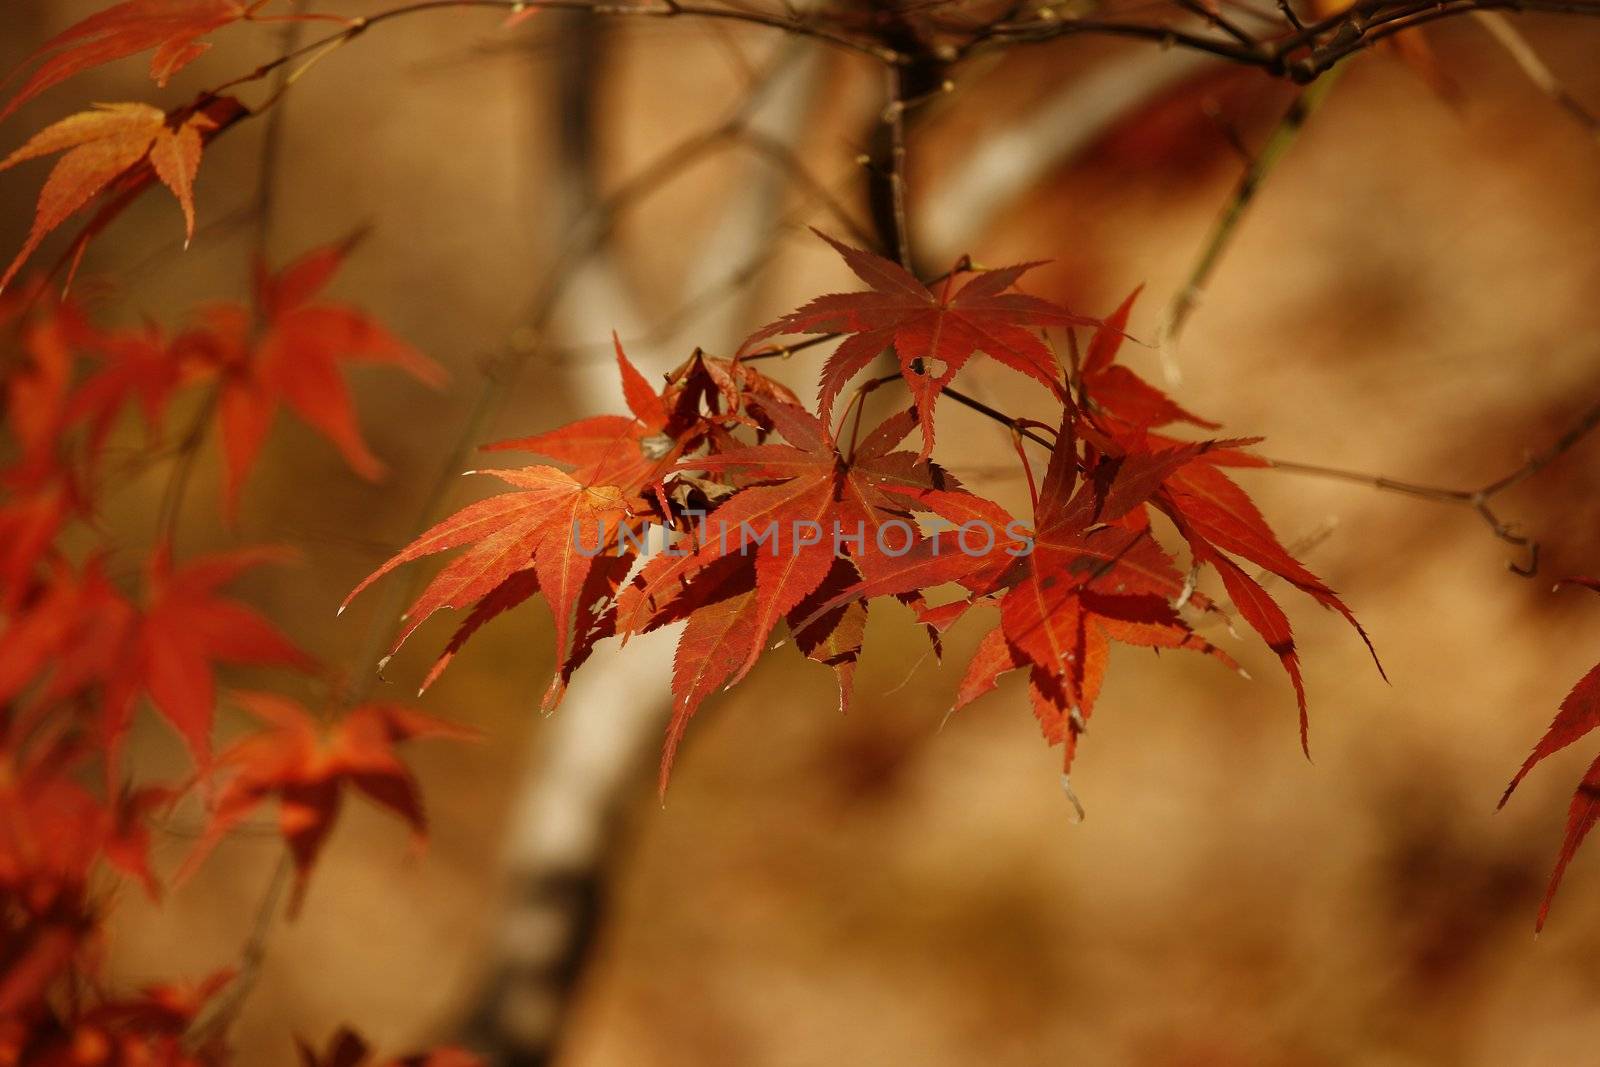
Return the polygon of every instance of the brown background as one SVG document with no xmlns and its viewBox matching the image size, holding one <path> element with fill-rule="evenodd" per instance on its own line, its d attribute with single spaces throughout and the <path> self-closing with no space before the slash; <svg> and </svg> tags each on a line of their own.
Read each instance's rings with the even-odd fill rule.
<svg viewBox="0 0 1600 1067">
<path fill-rule="evenodd" d="M 1244 476 L 1288 543 L 1319 536 L 1307 561 L 1349 599 L 1375 639 L 1394 683 L 1383 685 L 1341 621 L 1285 591 L 1305 651 L 1315 763 L 1298 756 L 1290 688 L 1264 649 L 1221 634 L 1258 679 L 1247 683 L 1203 661 L 1120 649 L 1074 779 L 1089 819 L 1075 826 L 1015 683 L 940 726 L 981 620 L 957 629 L 944 667 L 927 660 L 904 612 L 875 610 L 854 712 L 839 718 L 828 673 L 781 651 L 696 721 L 664 811 L 641 776 L 597 966 L 580 999 L 569 1060 L 575 1064 L 1536 1064 L 1589 1062 L 1600 1037 L 1600 852 L 1579 857 L 1543 937 L 1531 929 L 1571 789 L 1594 746 L 1553 759 L 1498 816 L 1498 793 L 1573 681 L 1600 656 L 1600 605 L 1577 593 L 1549 595 L 1551 576 L 1600 570 L 1594 441 L 1507 497 L 1504 510 L 1547 544 L 1545 576 L 1526 582 L 1505 572 L 1506 551 L 1469 512 L 1280 473 Z M 1183 343 L 1181 401 L 1283 456 L 1458 486 L 1488 481 L 1548 441 L 1600 392 L 1600 145 L 1536 91 L 1479 28 L 1463 20 L 1430 34 L 1465 98 L 1448 106 L 1388 56 L 1359 59 L 1261 197 Z M 208 453 L 182 532 L 183 550 L 266 540 L 301 544 L 303 566 L 245 588 L 309 649 L 348 673 L 381 597 L 334 619 L 342 594 L 404 539 L 468 412 L 484 357 L 502 349 L 551 263 L 548 64 L 559 23 L 501 36 L 493 15 L 462 10 L 387 26 L 322 62 L 291 94 L 271 246 L 280 259 L 368 223 L 374 231 L 335 288 L 452 369 L 456 387 L 441 397 L 386 373 L 354 373 L 364 428 L 394 471 L 385 485 L 363 485 L 305 428 L 280 421 L 235 535 L 215 526 L 216 455 Z M 510 792 L 549 728 L 534 709 L 549 672 L 548 614 L 533 606 L 489 628 L 453 666 L 424 706 L 485 730 L 488 743 L 417 750 L 435 826 L 426 858 L 407 856 L 403 831 L 357 802 L 345 814 L 299 921 L 276 930 L 262 983 L 237 1031 L 247 1064 L 281 1064 L 290 1032 L 319 1038 L 349 1020 L 391 1049 L 448 1036 L 484 976 Z M 1190 105 L 1144 118 L 1007 209 L 974 253 L 986 263 L 1054 257 L 1037 288 L 1101 313 L 1141 280 L 1151 287 L 1134 332 L 1148 337 L 1239 169 L 1221 136 Z M 151 195 L 100 241 L 88 269 L 111 280 L 107 316 L 177 323 L 195 303 L 242 295 L 259 123 L 213 147 L 198 185 L 205 233 L 183 254 L 171 201 Z M 772 39 L 678 22 L 622 26 L 608 62 L 602 138 L 608 185 L 721 112 Z M 267 831 L 236 839 L 159 909 L 129 897 L 114 927 L 113 974 L 127 983 L 206 972 L 231 958 L 278 853 Z M 913 196 L 979 137 L 1120 49 L 1063 42 L 976 71 L 926 116 L 913 141 Z M 740 171 L 722 157 L 661 189 L 623 225 L 625 265 L 655 317 L 680 303 L 685 258 Z M 49 94 L 0 129 L 3 146 L 90 100 L 178 101 L 268 55 L 274 32 L 240 30 L 163 94 L 128 62 Z M 879 105 L 873 72 L 837 59 L 803 151 L 814 171 L 857 205 L 860 118 Z M 536 359 L 483 439 L 537 431 L 582 414 L 563 398 L 565 371 L 604 356 L 607 308 L 582 308 L 587 333 Z M 847 279 L 802 228 L 792 230 L 751 300 L 760 321 Z M 1591 26 L 1532 18 L 1519 23 L 1579 96 L 1600 103 Z M 0 16 L 5 62 L 100 5 L 90 0 L 12 0 Z M 1283 89 L 1252 73 L 1208 84 L 1254 144 L 1284 100 Z M 1006 464 L 1004 434 L 952 408 L 941 432 L 974 482 Z M 107 527 L 131 551 L 148 543 L 161 470 L 117 488 Z M 0 248 L 20 242 L 42 168 L 0 177 Z M 392 695 L 406 695 L 451 625 L 436 621 L 390 669 Z M 1026 390 L 1001 372 L 973 371 L 974 392 L 1024 406 Z M 143 740 L 146 767 L 182 766 L 162 729 Z M 179 819 L 157 849 L 170 870 L 191 843 Z M 686 355 L 639 345 L 635 356 L 654 375 Z M 798 361 L 784 375 L 809 390 L 816 366 Z M 662 691 L 666 679 L 639 679 L 640 700 Z M 614 651 L 587 670 L 627 669 Z"/>
</svg>

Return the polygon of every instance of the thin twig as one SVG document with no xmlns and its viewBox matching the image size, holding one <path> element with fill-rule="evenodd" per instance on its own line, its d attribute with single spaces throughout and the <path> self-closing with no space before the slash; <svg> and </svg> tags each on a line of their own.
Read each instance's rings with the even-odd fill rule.
<svg viewBox="0 0 1600 1067">
<path fill-rule="evenodd" d="M 1012 417 L 973 396 L 947 386 L 941 391 L 941 395 L 946 397 L 1001 424 L 1020 437 L 1050 449 L 1055 448 L 1055 441 L 1039 434 L 1022 421 Z"/>
<path fill-rule="evenodd" d="M 1202 0 L 1172 0 L 1180 7 L 1191 14 L 1195 15 L 1241 44 L 1250 47 L 1258 47 L 1258 41 L 1251 35 L 1225 16 L 1220 11 L 1209 6 Z"/>
<path fill-rule="evenodd" d="M 1164 371 L 1169 384 L 1175 384 L 1179 378 L 1175 350 L 1186 322 L 1197 305 L 1261 186 L 1295 142 L 1310 117 L 1324 102 L 1338 77 L 1336 73 L 1298 92 L 1259 153 L 1248 164 L 1229 199 L 1215 221 L 1189 274 L 1163 315 L 1159 341 Z"/>
<path fill-rule="evenodd" d="M 172 469 L 168 477 L 158 509 L 155 538 L 157 544 L 169 548 L 173 545 L 182 508 L 199 454 L 203 446 L 220 398 L 220 389 L 215 387 L 209 390 L 175 450 Z"/>
<path fill-rule="evenodd" d="M 904 56 L 874 41 L 852 37 L 829 27 L 790 16 L 673 0 L 641 4 L 614 3 L 601 0 L 419 0 L 367 16 L 350 19 L 342 30 L 285 52 L 250 72 L 219 87 L 218 92 L 257 81 L 301 57 L 318 53 L 326 48 L 352 40 L 377 25 L 421 13 L 466 8 L 495 9 L 514 15 L 531 10 L 578 12 L 610 17 L 674 18 L 681 17 L 741 22 L 773 29 L 793 35 L 811 38 L 891 64 L 903 63 Z"/>
<path fill-rule="evenodd" d="M 1304 30 L 1283 39 L 1272 49 L 1274 60 L 1268 67 L 1302 84 L 1310 83 L 1351 56 L 1403 31 L 1480 11 L 1532 12 L 1600 17 L 1600 3 L 1590 0 L 1407 0 L 1403 3 L 1377 5 L 1369 8 L 1362 5 L 1333 17 L 1305 25 Z M 1308 53 L 1301 58 L 1289 58 L 1302 50 Z"/>
<path fill-rule="evenodd" d="M 896 257 L 902 266 L 910 271 L 913 262 L 907 217 L 905 168 L 906 156 L 905 132 L 906 88 L 905 72 L 900 66 L 888 66 L 886 70 L 889 100 L 882 117 L 889 130 L 888 182 L 892 205 L 893 244 Z"/>
<path fill-rule="evenodd" d="M 967 58 L 981 51 L 1012 44 L 1040 44 L 1075 35 L 1105 36 L 1145 41 L 1167 47 L 1180 47 L 1210 54 L 1238 63 L 1274 71 L 1282 66 L 1281 59 L 1264 44 L 1245 44 L 1232 39 L 1221 39 L 1163 24 L 1152 24 L 1088 18 L 1063 17 L 1046 8 L 1048 15 L 1042 14 L 1031 19 L 995 23 L 981 30 L 958 51 L 957 58 Z"/>
<path fill-rule="evenodd" d="M 240 952 L 237 971 L 229 985 L 216 997 L 207 1003 L 183 1035 L 183 1045 L 191 1051 L 203 1048 L 222 1035 L 243 1006 L 257 983 L 264 960 L 271 931 L 293 871 L 292 863 L 286 851 L 276 863 L 263 896 L 256 909 L 250 932 Z"/>
<path fill-rule="evenodd" d="M 1471 509 L 1482 519 L 1497 539 L 1526 551 L 1526 562 L 1508 561 L 1508 570 L 1527 578 L 1536 574 L 1539 558 L 1539 542 L 1517 533 L 1515 525 L 1502 520 L 1492 507 L 1494 498 L 1540 472 L 1583 440 L 1600 425 L 1600 402 L 1577 419 L 1555 442 L 1503 476 L 1475 488 L 1463 489 L 1412 482 L 1358 471 L 1262 456 L 1271 469 L 1289 473 L 1343 481 L 1436 503 Z M 1055 443 L 1033 431 L 1026 420 L 1016 419 L 978 399 L 948 386 L 941 394 L 1008 428 L 1018 438 L 1024 438 L 1051 449 Z"/>
<path fill-rule="evenodd" d="M 1482 519 L 1497 539 L 1526 551 L 1526 562 L 1510 561 L 1507 568 L 1520 575 L 1531 578 L 1537 571 L 1539 556 L 1538 541 L 1517 533 L 1514 525 L 1501 519 L 1492 506 L 1496 497 L 1532 477 L 1577 445 L 1600 425 L 1600 403 L 1589 409 L 1549 446 L 1506 474 L 1477 488 L 1462 489 L 1415 483 L 1367 473 L 1285 460 L 1268 459 L 1272 468 L 1286 472 L 1344 481 L 1433 502 L 1471 509 Z"/>
</svg>

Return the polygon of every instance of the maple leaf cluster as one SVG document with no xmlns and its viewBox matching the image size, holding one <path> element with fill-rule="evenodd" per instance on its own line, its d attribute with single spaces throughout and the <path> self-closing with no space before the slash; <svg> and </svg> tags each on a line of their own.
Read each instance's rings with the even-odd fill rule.
<svg viewBox="0 0 1600 1067">
<path fill-rule="evenodd" d="M 1004 672 L 1026 670 L 1029 699 L 1047 742 L 1062 746 L 1068 771 L 1102 687 L 1110 644 L 1197 651 L 1230 666 L 1233 659 L 1195 630 L 1195 619 L 1221 612 L 1158 536 L 1153 519 L 1164 519 L 1187 549 L 1193 566 L 1214 569 L 1235 609 L 1279 658 L 1294 687 L 1306 742 L 1306 698 L 1290 619 L 1262 584 L 1269 575 L 1343 615 L 1366 638 L 1344 601 L 1286 550 L 1228 470 L 1263 465 L 1246 450 L 1252 439 L 1181 440 L 1165 433 L 1174 423 L 1215 430 L 1116 361 L 1133 298 L 1103 323 L 1016 288 L 1033 264 L 990 270 L 962 269 L 927 286 L 896 263 L 827 238 L 867 289 L 825 296 L 755 332 L 732 361 L 697 352 L 654 388 L 615 345 L 629 416 L 601 416 L 488 448 L 536 453 L 551 463 L 482 472 L 514 487 L 457 511 L 400 551 L 351 594 L 411 560 L 461 547 L 410 608 L 401 642 L 441 607 L 467 613 L 425 686 L 485 621 L 542 592 L 554 615 L 557 669 L 545 705 L 551 709 L 597 642 L 682 623 L 672 683 L 674 707 L 660 768 L 663 791 L 683 731 L 706 697 L 745 678 L 782 626 L 805 656 L 833 667 L 846 706 L 870 604 L 888 598 L 909 606 L 933 638 L 978 605 L 999 609 L 999 624 L 983 638 L 956 695 L 957 708 L 992 688 Z M 937 410 L 956 376 L 979 355 L 1047 386 L 1061 415 L 1042 442 L 1049 452 L 1026 519 L 971 491 L 934 458 Z M 817 416 L 756 367 L 767 339 L 797 332 L 840 338 L 822 371 Z M 912 403 L 864 433 L 859 430 L 868 384 L 854 392 L 836 429 L 832 409 L 852 378 L 891 350 Z M 1082 364 L 1069 374 L 1047 342 L 1047 329 L 1078 326 L 1095 329 Z M 642 527 L 676 531 L 675 550 L 642 555 Z M 958 589 L 958 598 L 933 605 L 929 596 L 942 586 Z M 728 531 L 769 531 L 755 544 Z"/>
<path fill-rule="evenodd" d="M 398 816 L 420 841 L 427 827 L 419 787 L 397 750 L 413 738 L 465 738 L 465 731 L 393 703 L 361 703 L 332 718 L 279 694 L 227 689 L 226 672 L 239 665 L 322 686 L 327 672 L 232 588 L 251 573 L 291 558 L 282 548 L 249 547 L 179 558 L 165 522 L 147 549 L 107 541 L 98 516 L 105 499 L 143 469 L 161 467 L 174 410 L 191 415 L 179 454 L 220 437 L 226 513 L 233 513 L 279 408 L 288 408 L 331 442 L 358 475 L 376 479 L 383 468 L 366 445 L 338 367 L 346 361 L 389 364 L 435 386 L 443 380 L 438 367 L 363 314 L 322 295 L 351 248 L 348 242 L 316 250 L 280 271 L 258 268 L 250 301 L 207 306 L 182 329 L 101 327 L 76 303 L 55 300 L 41 282 L 0 295 L 0 400 L 6 416 L 0 443 L 0 864 L 0 1063 L 209 1065 L 226 1061 L 224 1047 L 193 1040 L 189 1029 L 230 981 L 225 970 L 197 985 L 157 986 L 128 998 L 105 989 L 98 976 L 105 916 L 123 880 L 154 896 L 185 879 L 223 838 L 272 801 L 295 877 L 290 912 L 298 909 L 320 850 L 352 790 Z M 125 740 L 144 707 L 172 728 L 191 756 L 193 771 L 181 781 L 152 783 L 124 764 Z M 151 858 L 153 842 L 179 811 L 200 813 L 205 830 L 181 868 L 164 878 Z M 212 747 L 220 708 L 234 706 L 259 726 L 219 752 Z M 141 436 L 126 424 L 135 418 L 146 426 L 131 466 L 109 444 Z M 369 1063 L 343 1053 L 327 1062 Z"/>
</svg>

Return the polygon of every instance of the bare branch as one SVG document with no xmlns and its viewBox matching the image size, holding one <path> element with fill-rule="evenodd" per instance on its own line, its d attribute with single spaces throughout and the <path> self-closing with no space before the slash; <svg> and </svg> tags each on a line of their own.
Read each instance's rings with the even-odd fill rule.
<svg viewBox="0 0 1600 1067">
<path fill-rule="evenodd" d="M 1520 575 L 1531 578 L 1537 571 L 1540 550 L 1537 541 L 1517 533 L 1515 525 L 1502 520 L 1493 508 L 1495 497 L 1534 476 L 1585 439 L 1600 423 L 1600 402 L 1589 409 L 1549 446 L 1506 474 L 1477 488 L 1461 489 L 1414 483 L 1377 475 L 1323 466 L 1276 459 L 1269 460 L 1272 468 L 1286 472 L 1345 481 L 1428 501 L 1471 509 L 1484 521 L 1496 538 L 1526 551 L 1526 562 L 1510 561 L 1507 568 Z"/>
</svg>

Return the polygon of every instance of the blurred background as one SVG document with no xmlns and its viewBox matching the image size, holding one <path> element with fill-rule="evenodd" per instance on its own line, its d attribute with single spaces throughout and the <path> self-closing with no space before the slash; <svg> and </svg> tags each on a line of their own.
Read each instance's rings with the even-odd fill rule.
<svg viewBox="0 0 1600 1067">
<path fill-rule="evenodd" d="M 1554 576 L 1600 572 L 1600 441 L 1591 441 L 1503 497 L 1501 512 L 1545 545 L 1538 579 L 1508 573 L 1513 554 L 1469 511 L 1279 471 L 1241 475 L 1279 532 L 1355 608 L 1385 660 L 1386 685 L 1342 621 L 1283 589 L 1307 666 L 1314 763 L 1299 755 L 1292 692 L 1265 648 L 1216 632 L 1257 679 L 1253 683 L 1200 660 L 1119 648 L 1073 777 L 1088 818 L 1076 826 L 1017 679 L 945 722 L 957 680 L 992 615 L 963 621 L 935 663 L 906 611 L 875 607 L 850 715 L 839 716 L 831 674 L 784 647 L 696 719 L 662 808 L 652 778 L 667 688 L 666 644 L 601 650 L 553 719 L 536 712 L 552 666 L 548 612 L 532 604 L 489 626 L 456 660 L 422 706 L 485 732 L 484 744 L 416 747 L 433 826 L 427 855 L 408 853 L 403 830 L 358 801 L 347 807 L 298 920 L 274 928 L 258 987 L 235 1030 L 243 1064 L 284 1064 L 293 1033 L 319 1040 L 344 1021 L 391 1049 L 485 1031 L 559 1043 L 561 1064 L 1535 1064 L 1593 1062 L 1600 1031 L 1600 851 L 1579 855 L 1542 938 L 1532 924 L 1586 750 L 1551 759 L 1497 815 L 1498 794 L 1575 680 L 1600 657 L 1600 603 L 1549 589 Z M 396 615 L 399 578 L 335 619 L 342 596 L 431 517 L 473 498 L 458 449 L 621 408 L 607 336 L 616 328 L 647 375 L 667 373 L 697 345 L 725 355 L 756 325 L 852 278 L 806 226 L 871 237 L 884 90 L 875 65 L 744 26 L 540 15 L 504 32 L 494 11 L 445 10 L 385 25 L 323 60 L 294 85 L 282 112 L 268 245 L 276 262 L 369 226 L 334 290 L 451 369 L 452 388 L 437 395 L 391 373 L 353 373 L 362 425 L 391 475 L 368 485 L 298 422 L 279 420 L 234 532 L 216 522 L 217 454 L 206 453 L 179 537 L 182 553 L 258 541 L 298 545 L 301 565 L 242 587 L 307 649 L 353 679 L 371 669 L 371 635 Z M 1427 31 L 1454 100 L 1382 51 L 1357 58 L 1262 190 L 1178 347 L 1179 401 L 1282 457 L 1459 488 L 1486 484 L 1553 440 L 1600 395 L 1600 143 L 1534 85 L 1478 23 L 1455 19 Z M 910 114 L 909 194 L 918 264 L 939 274 L 963 251 L 986 265 L 1050 258 L 1030 287 L 1097 315 L 1146 283 L 1132 332 L 1150 338 L 1242 170 L 1232 139 L 1259 146 L 1290 99 L 1287 86 L 1175 52 L 1081 38 L 975 61 Z M 233 130 L 208 151 L 198 185 L 201 233 L 187 252 L 170 198 L 146 196 L 93 247 L 83 282 L 106 321 L 182 323 L 201 304 L 246 295 L 263 122 Z M 120 900 L 111 943 L 112 977 L 126 984 L 210 972 L 238 952 L 281 847 L 268 830 L 229 840 L 196 878 L 161 904 Z M 166 91 L 132 60 L 45 95 L 0 129 L 4 149 L 91 99 L 177 103 L 276 54 L 280 26 L 238 27 Z M 1012 504 L 1024 496 L 1003 431 L 956 407 L 942 410 L 942 455 L 962 478 Z M 1600 103 L 1596 26 L 1533 16 L 1516 23 L 1578 99 Z M 0 51 L 6 68 L 100 0 L 8 0 Z M 163 482 L 160 466 L 117 491 L 104 522 L 114 538 L 147 544 Z M 376 693 L 407 700 L 454 622 L 434 619 L 389 666 Z M 21 243 L 42 169 L 0 177 L 0 248 Z M 1038 403 L 1020 379 L 988 368 L 967 372 L 968 390 L 1010 410 Z M 146 722 L 136 755 L 154 770 L 185 765 L 165 731 Z M 811 396 L 820 358 L 795 357 L 775 373 Z M 156 846 L 168 871 L 193 843 L 180 819 Z M 1128 361 L 1159 378 L 1157 354 L 1138 349 Z M 328 0 L 317 9 L 357 15 L 377 6 Z"/>
</svg>

